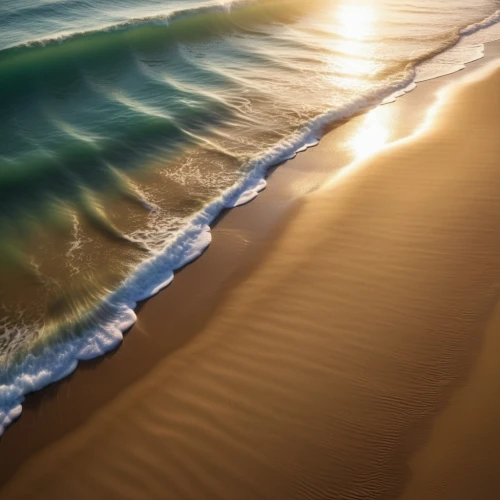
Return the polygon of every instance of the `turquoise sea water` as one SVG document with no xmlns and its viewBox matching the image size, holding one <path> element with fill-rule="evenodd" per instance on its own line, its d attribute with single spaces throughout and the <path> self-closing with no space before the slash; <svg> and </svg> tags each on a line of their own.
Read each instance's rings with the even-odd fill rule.
<svg viewBox="0 0 500 500">
<path fill-rule="evenodd" d="M 197 256 L 210 241 L 208 225 L 222 209 L 252 198 L 262 187 L 266 169 L 320 139 L 323 127 L 412 88 L 413 82 L 459 70 L 464 63 L 482 56 L 482 42 L 497 36 L 500 2 L 493 0 L 380 1 L 372 0 L 256 0 L 225 2 L 190 0 L 3 0 L 0 4 L 0 309 L 0 431 L 20 412 L 23 395 L 71 372 L 79 360 L 95 357 L 118 345 L 124 329 L 133 324 L 135 304 L 170 283 L 172 271 Z"/>
</svg>

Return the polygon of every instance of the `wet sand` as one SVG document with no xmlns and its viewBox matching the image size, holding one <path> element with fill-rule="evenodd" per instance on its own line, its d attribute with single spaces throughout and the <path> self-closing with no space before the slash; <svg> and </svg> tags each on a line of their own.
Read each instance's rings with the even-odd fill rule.
<svg viewBox="0 0 500 500">
<path fill-rule="evenodd" d="M 0 443 L 4 483 L 17 471 L 1 492 L 2 498 L 218 498 L 452 499 L 494 499 L 500 489 L 495 473 L 500 465 L 500 435 L 496 429 L 500 374 L 495 362 L 500 271 L 500 223 L 498 118 L 500 72 L 462 89 L 442 102 L 427 130 L 338 173 L 324 189 L 304 197 L 326 181 L 334 162 L 342 163 L 351 153 L 336 148 L 363 123 L 364 117 L 330 134 L 319 147 L 276 172 L 268 192 L 231 219 L 233 212 L 217 226 L 213 247 L 198 262 L 179 273 L 172 287 L 145 305 L 123 348 L 103 362 L 88 365 L 69 380 L 31 398 L 22 419 L 10 429 Z M 412 124 L 390 133 L 405 136 L 426 111 L 416 90 Z M 285 228 L 279 223 L 283 212 L 291 213 Z M 316 157 L 318 161 L 309 176 L 303 172 Z M 405 103 L 387 106 L 395 114 Z"/>
</svg>

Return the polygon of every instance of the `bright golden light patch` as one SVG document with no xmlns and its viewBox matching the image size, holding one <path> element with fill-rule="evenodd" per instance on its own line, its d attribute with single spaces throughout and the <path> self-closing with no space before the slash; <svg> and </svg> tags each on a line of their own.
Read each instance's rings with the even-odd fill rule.
<svg viewBox="0 0 500 500">
<path fill-rule="evenodd" d="M 358 75 L 368 74 L 376 70 L 377 66 L 376 62 L 367 57 L 366 51 L 368 42 L 364 39 L 373 34 L 375 29 L 378 14 L 376 8 L 372 3 L 359 3 L 351 1 L 346 1 L 338 5 L 335 11 L 335 24 L 339 26 L 338 33 L 342 39 L 335 41 L 335 48 L 347 56 L 337 58 L 337 62 L 343 70 L 354 75 Z"/>
<path fill-rule="evenodd" d="M 376 8 L 371 4 L 347 2 L 338 6 L 337 17 L 339 23 L 341 36 L 347 39 L 352 39 L 361 40 L 367 37 L 373 29 L 376 17 Z"/>
<path fill-rule="evenodd" d="M 359 131 L 349 144 L 358 160 L 365 158 L 383 148 L 387 143 L 390 137 L 390 130 L 388 120 L 390 115 L 387 112 L 387 107 L 379 106 L 371 111 L 367 114 Z"/>
</svg>

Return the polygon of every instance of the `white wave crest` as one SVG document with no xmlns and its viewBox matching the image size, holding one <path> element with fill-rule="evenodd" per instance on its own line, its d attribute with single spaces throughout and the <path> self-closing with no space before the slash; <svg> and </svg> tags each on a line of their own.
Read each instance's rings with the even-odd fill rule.
<svg viewBox="0 0 500 500">
<path fill-rule="evenodd" d="M 500 22 L 500 9 L 488 17 L 481 21 L 470 25 L 460 30 L 460 35 L 464 36 L 468 36 L 473 34 L 481 30 L 489 27 Z"/>
</svg>

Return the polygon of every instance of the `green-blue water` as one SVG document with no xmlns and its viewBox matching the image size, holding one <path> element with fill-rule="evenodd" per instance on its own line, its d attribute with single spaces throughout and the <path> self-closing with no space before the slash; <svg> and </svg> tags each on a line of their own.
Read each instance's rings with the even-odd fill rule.
<svg viewBox="0 0 500 500">
<path fill-rule="evenodd" d="M 317 141 L 324 126 L 375 105 L 417 80 L 460 70 L 464 62 L 480 56 L 482 35 L 496 29 L 497 0 L 378 1 L 372 0 L 253 0 L 236 2 L 133 0 L 4 0 L 0 5 L 0 311 L 0 430 L 18 413 L 23 394 L 71 372 L 78 360 L 96 356 L 117 345 L 123 330 L 133 322 L 135 304 L 167 283 L 175 269 L 199 253 L 209 240 L 207 226 L 222 208 L 233 205 L 244 191 L 250 198 L 269 166 L 293 155 L 302 146 Z"/>
</svg>

